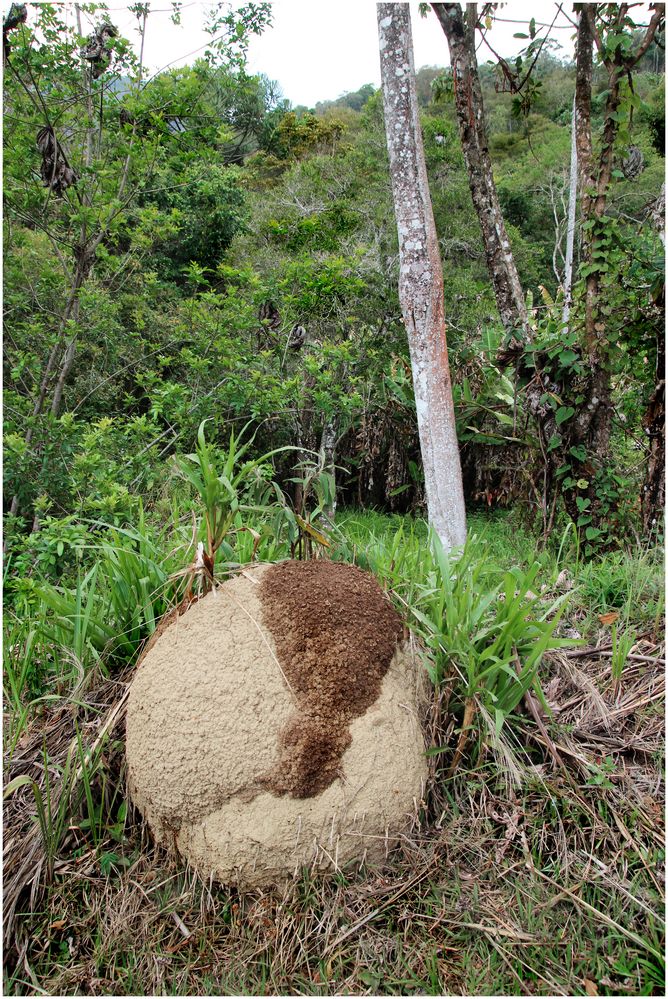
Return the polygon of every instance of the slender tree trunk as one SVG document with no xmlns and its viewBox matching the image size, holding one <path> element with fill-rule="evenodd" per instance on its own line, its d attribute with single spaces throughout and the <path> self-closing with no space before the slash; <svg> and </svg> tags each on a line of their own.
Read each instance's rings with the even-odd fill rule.
<svg viewBox="0 0 668 999">
<path fill-rule="evenodd" d="M 665 337 L 659 333 L 657 340 L 655 387 L 650 399 L 643 423 L 648 439 L 648 459 L 641 495 L 642 522 L 644 534 L 648 536 L 658 533 L 665 510 Z M 651 220 L 658 233 L 665 248 L 665 184 L 651 212 Z M 665 309 L 665 285 L 657 305 Z"/>
<path fill-rule="evenodd" d="M 474 207 L 480 223 L 488 270 L 500 317 L 510 341 L 497 355 L 497 365 L 523 364 L 523 346 L 531 337 L 523 292 L 506 230 L 495 184 L 489 149 L 475 45 L 477 4 L 467 4 L 466 18 L 459 3 L 431 3 L 448 41 L 454 84 L 455 103 L 461 143 Z M 538 423 L 544 461 L 543 482 L 546 491 L 553 488 L 556 456 L 547 450 L 547 444 L 557 431 L 553 412 L 545 404 L 545 393 L 556 388 L 540 370 L 533 371 L 524 390 L 525 405 Z"/>
<path fill-rule="evenodd" d="M 103 236 L 99 234 L 88 244 L 81 245 L 75 248 L 76 264 L 76 270 L 74 284 L 75 294 L 69 311 L 68 320 L 78 321 L 79 307 L 79 294 L 93 271 L 96 250 Z M 66 381 L 69 375 L 75 359 L 78 335 L 75 329 L 64 350 L 50 408 L 51 415 L 55 417 L 59 413 Z"/>
<path fill-rule="evenodd" d="M 331 475 L 333 488 L 330 501 L 323 510 L 323 515 L 330 525 L 334 525 L 337 504 L 336 489 L 336 453 L 337 421 L 334 415 L 326 418 L 322 429 L 320 449 L 323 469 Z"/>
<path fill-rule="evenodd" d="M 608 67 L 609 87 L 606 104 L 602 146 L 597 170 L 593 163 L 591 128 L 591 101 L 596 5 L 582 4 L 579 12 L 576 57 L 576 138 L 583 219 L 596 223 L 604 215 L 613 165 L 614 142 L 618 128 L 615 118 L 620 102 L 621 67 Z M 597 330 L 600 293 L 600 273 L 596 270 L 587 276 L 585 287 L 585 308 L 584 351 L 589 373 L 585 404 L 580 408 L 576 417 L 564 430 L 569 444 L 585 443 L 592 457 L 600 464 L 605 462 L 609 453 L 612 416 L 610 373 L 607 356 L 608 346 L 604 336 Z M 597 245 L 596 231 L 589 229 L 585 236 L 583 254 L 586 265 L 594 262 Z"/>
<path fill-rule="evenodd" d="M 304 504 L 305 500 L 303 483 L 303 479 L 305 474 L 304 463 L 307 459 L 306 446 L 304 442 L 304 424 L 302 418 L 302 412 L 298 411 L 295 417 L 295 435 L 296 445 L 298 449 L 295 453 L 295 458 L 292 470 L 292 476 L 296 479 L 294 493 L 294 509 L 300 516 L 304 516 Z"/>
<path fill-rule="evenodd" d="M 102 237 L 94 239 L 94 248 L 88 246 L 88 229 L 85 220 L 81 226 L 78 246 L 74 250 L 76 262 L 76 273 L 75 282 L 77 293 L 72 309 L 75 320 L 78 316 L 79 292 L 92 270 L 96 249 Z M 81 72 L 86 102 L 87 124 L 83 162 L 86 169 L 90 169 L 93 160 L 95 139 L 95 131 L 93 123 L 94 114 L 91 71 L 82 52 L 81 57 Z M 52 416 L 56 416 L 60 409 L 65 383 L 73 365 L 76 352 L 77 335 L 75 331 L 65 348 L 50 411 Z M 75 9 L 78 34 L 82 36 L 81 11 L 78 2 Z M 83 199 L 85 205 L 90 206 L 92 198 L 84 192 Z"/>
<path fill-rule="evenodd" d="M 57 339 L 51 350 L 43 368 L 39 392 L 34 404 L 32 413 L 33 417 L 39 416 L 43 410 L 46 397 L 58 356 L 62 349 L 64 334 L 67 323 L 76 307 L 80 287 L 78 275 L 76 273 L 73 282 L 59 325 Z M 25 436 L 26 445 L 30 443 L 33 433 L 33 427 L 29 427 Z"/>
<path fill-rule="evenodd" d="M 622 74 L 621 68 L 614 67 L 608 73 L 608 91 L 601 151 L 594 195 L 589 200 L 589 210 L 586 214 L 586 218 L 599 222 L 605 213 L 613 167 L 614 145 L 619 123 L 615 119 L 621 100 L 620 86 Z M 600 272 L 596 270 L 586 278 L 585 319 L 585 331 L 587 346 L 591 359 L 598 360 L 601 354 L 599 339 L 596 328 L 600 286 Z M 588 263 L 593 261 L 598 240 L 595 228 L 588 242 Z"/>
<path fill-rule="evenodd" d="M 80 56 L 82 82 L 85 93 L 87 118 L 86 139 L 84 159 L 85 166 L 89 167 L 92 161 L 93 155 L 93 107 L 91 77 L 91 70 L 89 66 L 82 50 Z M 75 14 L 77 26 L 77 31 L 80 37 L 83 37 L 80 6 L 77 2 L 75 5 Z"/>
<path fill-rule="evenodd" d="M 591 128 L 591 88 L 592 82 L 595 5 L 582 4 L 578 13 L 578 23 L 576 53 L 576 75 L 574 124 L 579 183 L 582 202 L 582 214 L 585 218 L 589 216 L 591 192 L 594 186 Z"/>
<path fill-rule="evenodd" d="M 502 323 L 506 331 L 515 338 L 526 339 L 528 332 L 527 312 L 522 289 L 499 203 L 489 152 L 483 102 L 475 48 L 476 4 L 467 4 L 466 18 L 459 3 L 431 3 L 447 38 L 453 75 L 455 103 L 461 141 L 473 203 L 480 222 L 487 265 Z"/>
<path fill-rule="evenodd" d="M 409 343 L 429 521 L 446 549 L 463 544 L 466 536 L 465 509 L 445 332 L 442 270 L 425 164 L 416 93 L 409 3 L 379 3 L 377 7 L 383 100 L 393 198 L 398 230 L 400 262 L 399 295 Z"/>
<path fill-rule="evenodd" d="M 630 52 L 619 46 L 611 53 L 601 43 L 596 20 L 599 4 L 581 4 L 579 8 L 576 61 L 576 134 L 583 217 L 590 223 L 585 236 L 583 256 L 589 270 L 585 280 L 585 305 L 583 353 L 589 371 L 584 394 L 587 402 L 581 406 L 575 418 L 565 425 L 564 447 L 584 443 L 590 460 L 596 469 L 610 465 L 610 442 L 613 412 L 611 378 L 611 349 L 606 334 L 607 319 L 601 308 L 601 271 L 594 265 L 605 259 L 606 235 L 603 225 L 614 164 L 614 148 L 619 128 L 618 113 L 622 100 L 622 82 L 647 49 L 664 19 L 664 4 L 657 4 L 644 36 L 635 51 Z M 657 518 L 657 511 L 663 504 L 665 490 L 663 449 L 665 437 L 663 422 L 665 387 L 663 379 L 664 345 L 657 344 L 657 384 L 644 422 L 650 439 L 650 450 L 646 480 L 642 500 L 643 522 L 647 530 Z M 594 42 L 600 51 L 608 76 L 601 150 L 595 164 L 592 153 L 591 122 L 591 97 Z M 622 31 L 629 4 L 619 4 L 613 11 L 614 22 L 609 29 Z M 592 502 L 591 509 L 595 519 L 597 498 L 595 488 L 591 484 L 587 492 Z"/>
<path fill-rule="evenodd" d="M 641 508 L 643 532 L 647 537 L 658 532 L 665 510 L 665 339 L 659 336 L 657 346 L 656 377 L 656 385 L 643 420 L 644 429 L 648 437 L 648 456 L 645 477 L 641 493 Z"/>
<path fill-rule="evenodd" d="M 570 167 L 566 249 L 564 267 L 563 292 L 564 296 L 562 315 L 562 322 L 566 333 L 569 322 L 572 294 L 572 283 L 577 203 L 577 147 L 575 122 L 576 104 L 574 96 L 571 129 L 571 152 Z"/>
<path fill-rule="evenodd" d="M 611 397 L 610 369 L 605 341 L 595 330 L 600 286 L 599 274 L 595 273 L 585 279 L 584 309 L 585 315 L 581 349 L 587 372 L 581 391 L 584 400 L 572 418 L 558 428 L 562 446 L 553 454 L 558 461 L 561 454 L 567 462 L 572 448 L 584 445 L 590 472 L 587 476 L 589 483 L 586 493 L 579 492 L 580 499 L 587 495 L 590 501 L 588 512 L 593 518 L 593 526 L 598 523 L 600 505 L 593 472 L 608 466 L 613 409 Z M 597 8 L 595 4 L 583 4 L 579 6 L 576 51 L 576 82 L 574 106 L 575 151 L 582 220 L 587 221 L 599 218 L 605 203 L 597 200 L 597 188 L 604 166 L 605 149 L 597 167 L 594 162 L 592 147 L 591 110 L 593 59 Z M 583 233 L 582 256 L 585 264 L 591 264 L 596 244 L 595 234 L 588 227 Z M 577 523 L 580 515 L 575 494 L 573 490 L 563 492 L 564 503 L 571 518 Z M 608 96 L 606 114 L 615 111 L 619 102 L 618 86 L 616 92 Z M 602 209 L 597 215 L 597 203 Z M 614 134 L 609 137 L 614 143 Z"/>
</svg>

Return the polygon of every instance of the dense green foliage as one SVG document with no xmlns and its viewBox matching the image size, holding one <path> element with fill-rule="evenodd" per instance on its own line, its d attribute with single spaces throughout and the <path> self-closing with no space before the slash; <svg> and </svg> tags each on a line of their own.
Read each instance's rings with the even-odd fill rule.
<svg viewBox="0 0 668 999">
<path fill-rule="evenodd" d="M 255 421 L 258 448 L 291 444 L 318 450 L 327 428 L 338 440 L 339 489 L 343 498 L 406 509 L 421 502 L 420 467 L 405 338 L 396 293 L 397 254 L 379 96 L 369 86 L 315 110 L 293 112 L 266 78 L 247 76 L 237 59 L 209 58 L 142 82 L 141 69 L 125 41 L 115 39 L 112 66 L 85 92 L 73 34 L 50 5 L 41 5 L 33 43 L 28 28 L 16 31 L 6 86 L 5 173 L 5 401 L 6 497 L 15 498 L 7 528 L 10 552 L 29 551 L 37 568 L 53 534 L 58 554 L 47 571 L 59 573 L 86 526 L 81 518 L 105 516 L 120 525 L 133 523 L 140 496 L 149 511 L 169 493 L 166 455 L 190 447 L 202 418 L 225 439 L 231 421 Z M 542 455 L 510 373 L 500 370 L 494 360 L 501 338 L 447 87 L 431 87 L 440 71 L 427 68 L 418 73 L 427 161 L 444 266 L 450 354 L 468 501 L 494 504 L 515 501 L 541 513 Z M 517 120 L 510 95 L 496 92 L 492 69 L 481 69 L 497 183 L 522 281 L 533 297 L 537 350 L 548 357 L 555 383 L 574 382 L 568 397 L 577 399 L 579 352 L 575 328 L 564 342 L 557 307 L 563 248 L 574 67 L 545 53 L 536 66 L 540 87 L 530 116 Z M 642 418 L 652 391 L 661 314 L 654 304 L 662 277 L 660 246 L 644 215 L 660 187 L 664 166 L 658 132 L 664 79 L 646 71 L 636 75 L 633 125 L 622 138 L 641 147 L 646 168 L 632 181 L 618 172 L 607 213 L 610 248 L 605 278 L 619 407 L 615 428 L 616 479 L 606 487 L 625 496 L 605 541 L 631 524 L 642 475 Z M 60 198 L 40 184 L 35 134 L 49 120 L 81 180 Z M 89 253 L 74 309 L 67 309 L 84 253 Z M 303 348 L 292 350 L 289 332 L 297 323 L 307 331 Z M 562 472 L 566 491 L 584 477 L 577 467 Z M 562 419 L 569 406 L 547 399 Z M 56 367 L 46 370 L 49 354 L 55 351 Z"/>
</svg>

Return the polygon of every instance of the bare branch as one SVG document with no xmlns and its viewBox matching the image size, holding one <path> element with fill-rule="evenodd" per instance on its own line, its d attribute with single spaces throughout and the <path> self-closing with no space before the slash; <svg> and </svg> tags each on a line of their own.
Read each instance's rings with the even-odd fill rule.
<svg viewBox="0 0 668 999">
<path fill-rule="evenodd" d="M 631 60 L 627 60 L 625 64 L 629 69 L 636 65 L 645 54 L 649 48 L 653 41 L 657 32 L 664 22 L 665 16 L 665 3 L 660 3 L 652 6 L 656 8 L 648 26 L 645 36 L 638 50 Z"/>
</svg>

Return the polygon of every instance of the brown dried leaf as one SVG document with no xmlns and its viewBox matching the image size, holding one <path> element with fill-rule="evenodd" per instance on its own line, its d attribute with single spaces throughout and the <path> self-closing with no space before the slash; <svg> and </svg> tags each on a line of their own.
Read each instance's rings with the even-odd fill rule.
<svg viewBox="0 0 668 999">
<path fill-rule="evenodd" d="M 328 539 L 321 532 L 316 529 L 299 515 L 295 513 L 295 518 L 300 528 L 308 534 L 323 546 L 328 548 L 331 547 Z"/>
<path fill-rule="evenodd" d="M 590 996 L 599 996 L 598 988 L 597 984 L 593 981 L 589 979 L 585 978 L 584 981 L 584 985 L 586 994 Z"/>
</svg>

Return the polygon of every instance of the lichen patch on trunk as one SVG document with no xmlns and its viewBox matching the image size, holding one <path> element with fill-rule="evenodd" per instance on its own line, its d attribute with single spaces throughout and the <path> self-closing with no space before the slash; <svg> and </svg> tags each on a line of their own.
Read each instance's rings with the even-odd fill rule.
<svg viewBox="0 0 668 999">
<path fill-rule="evenodd" d="M 319 794 L 340 775 L 341 758 L 351 742 L 350 721 L 366 712 L 379 696 L 381 685 L 403 631 L 399 617 L 373 577 L 354 566 L 326 561 L 290 561 L 273 565 L 263 576 L 260 588 L 264 622 L 274 638 L 281 669 L 297 700 L 297 709 L 280 733 L 278 763 L 260 782 L 275 794 L 305 799 Z"/>
</svg>

